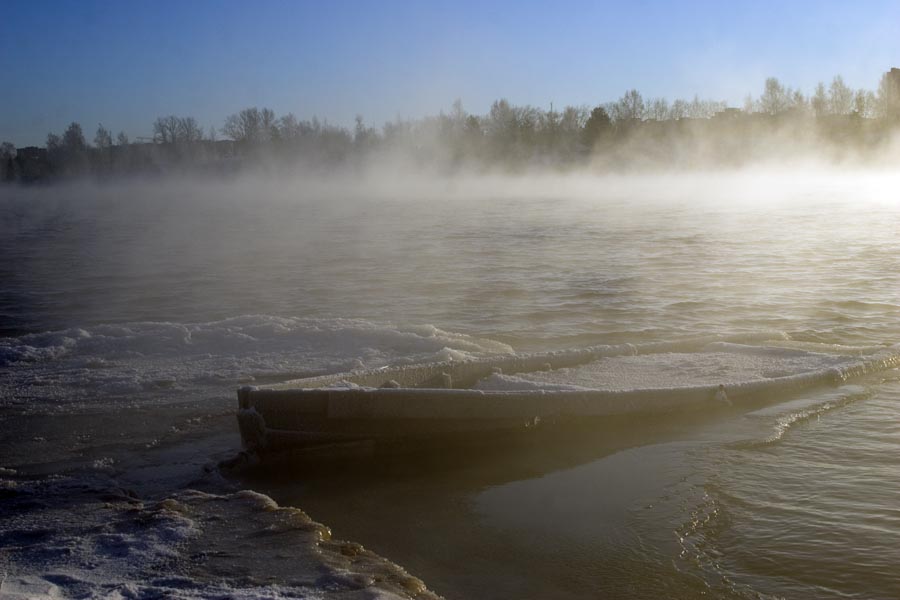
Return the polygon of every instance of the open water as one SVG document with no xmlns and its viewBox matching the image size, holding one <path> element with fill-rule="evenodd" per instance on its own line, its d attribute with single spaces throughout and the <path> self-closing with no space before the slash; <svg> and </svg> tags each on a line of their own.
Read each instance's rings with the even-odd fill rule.
<svg viewBox="0 0 900 600">
<path fill-rule="evenodd" d="M 483 178 L 330 184 L 317 179 L 141 182 L 0 190 L 0 430 L 0 467 L 22 475 L 89 469 L 113 472 L 169 439 L 233 432 L 234 389 L 239 385 L 386 364 L 560 348 L 591 344 L 657 341 L 710 333 L 786 335 L 795 340 L 860 347 L 900 343 L 900 178 L 887 174 L 808 172 L 664 176 Z M 612 423 L 605 431 L 539 448 L 471 454 L 449 450 L 446 457 L 259 471 L 239 481 L 332 526 L 335 536 L 355 540 L 405 566 L 446 598 L 900 598 L 900 374 L 890 371 L 860 382 L 719 413 Z M 117 474 L 145 484 L 164 464 L 142 464 L 142 475 Z"/>
</svg>

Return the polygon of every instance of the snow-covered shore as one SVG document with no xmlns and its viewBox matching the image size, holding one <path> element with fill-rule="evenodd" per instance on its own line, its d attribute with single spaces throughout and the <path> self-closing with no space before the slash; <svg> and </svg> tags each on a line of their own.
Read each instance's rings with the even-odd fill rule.
<svg viewBox="0 0 900 600">
<path fill-rule="evenodd" d="M 274 599 L 286 598 L 325 599 L 400 598 L 437 599 L 421 581 L 393 563 L 352 542 L 333 540 L 329 528 L 314 521 L 299 509 L 279 506 L 269 497 L 247 490 L 224 494 L 185 489 L 160 500 L 143 499 L 132 491 L 117 486 L 117 480 L 102 473 L 89 477 L 57 476 L 42 479 L 24 478 L 7 468 L 0 481 L 0 574 L 0 597 L 7 599 L 74 597 L 83 598 L 199 598 Z"/>
</svg>

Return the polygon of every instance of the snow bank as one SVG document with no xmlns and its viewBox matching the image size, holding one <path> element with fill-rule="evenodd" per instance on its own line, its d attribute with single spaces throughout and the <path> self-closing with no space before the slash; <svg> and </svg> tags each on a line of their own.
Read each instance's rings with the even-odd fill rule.
<svg viewBox="0 0 900 600">
<path fill-rule="evenodd" d="M 60 477 L 39 481 L 0 480 L 0 544 L 5 550 L 3 558 L 5 575 L 0 584 L 0 597 L 13 599 L 71 597 L 88 598 L 263 599 L 436 598 L 421 582 L 396 565 L 352 543 L 331 540 L 330 531 L 297 509 L 280 507 L 268 497 L 248 490 L 225 496 L 186 490 L 160 501 L 146 501 L 99 478 L 78 480 Z"/>
</svg>

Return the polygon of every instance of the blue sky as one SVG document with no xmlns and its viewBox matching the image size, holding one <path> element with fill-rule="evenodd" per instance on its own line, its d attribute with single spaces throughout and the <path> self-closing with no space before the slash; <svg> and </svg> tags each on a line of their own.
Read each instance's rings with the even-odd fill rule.
<svg viewBox="0 0 900 600">
<path fill-rule="evenodd" d="M 850 86 L 875 89 L 882 72 L 900 64 L 900 1 L 842 2 L 666 2 L 390 1 L 148 1 L 7 1 L 0 8 L 0 140 L 42 145 L 48 132 L 61 132 L 70 121 L 79 121 L 91 139 L 98 123 L 133 137 L 150 134 L 152 120 L 163 115 L 195 116 L 202 125 L 220 127 L 227 115 L 249 106 L 265 106 L 306 119 L 314 115 L 339 124 L 350 124 L 357 113 L 376 126 L 396 117 L 419 117 L 446 109 L 458 97 L 469 111 L 482 115 L 496 98 L 540 106 L 591 105 L 613 100 L 633 86 L 647 97 L 700 97 L 723 100 L 739 107 L 748 92 L 758 96 L 767 75 L 808 92 L 820 81 L 841 73 Z"/>
</svg>

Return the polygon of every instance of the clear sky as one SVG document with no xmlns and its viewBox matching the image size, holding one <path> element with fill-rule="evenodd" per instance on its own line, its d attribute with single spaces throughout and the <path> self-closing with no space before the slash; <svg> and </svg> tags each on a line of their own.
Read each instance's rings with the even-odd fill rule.
<svg viewBox="0 0 900 600">
<path fill-rule="evenodd" d="M 740 106 L 747 93 L 760 94 L 766 75 L 809 93 L 817 82 L 841 73 L 850 87 L 875 89 L 883 71 L 900 64 L 900 1 L 615 2 L 441 1 L 289 1 L 125 0 L 17 1 L 0 2 L 0 139 L 20 145 L 43 144 L 49 131 L 60 133 L 71 120 L 80 122 L 90 140 L 99 122 L 115 133 L 122 130 L 132 137 L 149 135 L 154 118 L 164 115 L 194 116 L 205 127 L 220 126 L 227 115 L 249 106 L 264 106 L 305 119 L 315 115 L 348 126 L 357 113 L 376 126 L 396 117 L 419 117 L 446 109 L 459 97 L 468 111 L 483 115 L 493 100 L 504 97 L 516 104 L 592 105 L 613 100 L 634 86 L 646 97 L 705 97 Z"/>
</svg>

